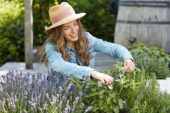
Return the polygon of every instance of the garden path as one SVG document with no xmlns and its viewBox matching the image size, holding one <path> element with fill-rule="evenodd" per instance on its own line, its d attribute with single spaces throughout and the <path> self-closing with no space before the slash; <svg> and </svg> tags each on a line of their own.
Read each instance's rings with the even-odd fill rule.
<svg viewBox="0 0 170 113">
<path fill-rule="evenodd" d="M 36 62 L 33 63 L 33 69 L 25 69 L 25 63 L 23 62 L 8 62 L 6 63 L 0 67 L 0 75 L 6 74 L 9 70 L 13 70 L 22 71 L 23 73 L 27 73 L 29 72 L 33 74 L 35 74 L 39 72 L 44 73 L 42 74 L 46 75 L 48 74 L 48 70 L 47 72 L 48 69 L 45 67 L 44 63 Z M 102 54 L 98 53 L 97 52 L 95 59 L 95 69 L 102 72 L 105 70 L 111 69 L 109 68 L 115 63 L 114 60 L 116 60 L 112 58 Z"/>
</svg>

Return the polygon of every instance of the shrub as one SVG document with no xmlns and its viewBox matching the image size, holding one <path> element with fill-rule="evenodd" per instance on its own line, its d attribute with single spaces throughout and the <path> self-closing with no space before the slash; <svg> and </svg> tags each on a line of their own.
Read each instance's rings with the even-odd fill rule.
<svg viewBox="0 0 170 113">
<path fill-rule="evenodd" d="M 33 0 L 33 23 L 34 39 L 34 45 L 37 46 L 42 45 L 44 42 L 49 36 L 46 34 L 45 34 L 44 30 L 45 32 L 45 27 L 49 26 L 48 27 L 51 25 L 51 21 L 50 21 L 48 12 L 49 8 L 53 6 L 54 5 L 58 4 L 58 0 Z"/>
<path fill-rule="evenodd" d="M 168 76 L 170 76 L 170 70 L 168 68 L 168 64 L 170 61 L 170 55 L 164 53 L 163 49 L 161 49 L 158 47 L 149 47 L 142 44 L 137 44 L 139 45 L 134 45 L 130 47 L 129 48 L 129 49 L 131 52 L 134 58 L 136 65 L 136 67 L 141 68 L 139 69 L 143 68 L 145 69 L 147 74 L 154 73 L 155 73 L 156 77 L 159 79 L 164 79 Z"/>
<path fill-rule="evenodd" d="M 0 56 L 1 60 L 0 61 L 0 65 L 7 61 L 23 61 L 24 59 L 24 15 L 24 6 L 23 8 L 22 4 L 16 4 L 15 1 L 7 2 L 8 1 L 3 1 L 0 5 L 0 45 L 1 49 L 0 50 Z"/>
</svg>

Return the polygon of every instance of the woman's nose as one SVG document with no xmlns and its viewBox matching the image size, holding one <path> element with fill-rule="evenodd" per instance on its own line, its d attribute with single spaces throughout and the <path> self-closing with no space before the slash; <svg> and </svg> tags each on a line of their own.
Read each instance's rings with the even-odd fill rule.
<svg viewBox="0 0 170 113">
<path fill-rule="evenodd" d="M 71 32 L 74 33 L 75 33 L 76 29 L 73 27 L 71 27 Z"/>
</svg>

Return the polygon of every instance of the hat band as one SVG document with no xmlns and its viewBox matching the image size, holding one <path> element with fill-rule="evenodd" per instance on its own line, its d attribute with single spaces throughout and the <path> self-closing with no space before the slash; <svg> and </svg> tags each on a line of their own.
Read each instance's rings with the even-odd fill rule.
<svg viewBox="0 0 170 113">
<path fill-rule="evenodd" d="M 64 11 L 58 15 L 53 18 L 52 24 L 53 24 L 59 21 L 65 17 L 72 15 L 76 14 L 75 13 L 75 12 L 70 10 L 66 10 Z"/>
</svg>

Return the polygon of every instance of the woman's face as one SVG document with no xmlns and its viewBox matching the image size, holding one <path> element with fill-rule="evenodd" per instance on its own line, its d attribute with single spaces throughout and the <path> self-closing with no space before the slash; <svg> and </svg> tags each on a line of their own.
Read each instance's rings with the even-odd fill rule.
<svg viewBox="0 0 170 113">
<path fill-rule="evenodd" d="M 79 26 L 77 20 L 73 20 L 75 21 L 72 21 L 63 25 L 63 30 L 65 39 L 69 42 L 74 42 L 78 40 L 79 39 L 78 34 L 79 30 Z"/>
</svg>

